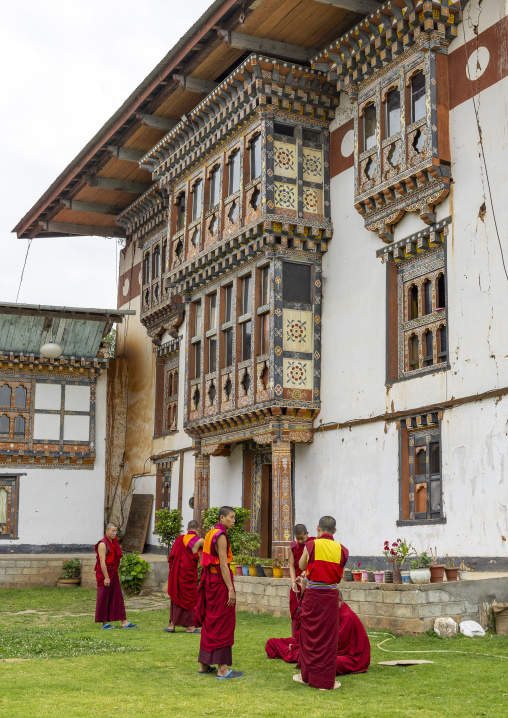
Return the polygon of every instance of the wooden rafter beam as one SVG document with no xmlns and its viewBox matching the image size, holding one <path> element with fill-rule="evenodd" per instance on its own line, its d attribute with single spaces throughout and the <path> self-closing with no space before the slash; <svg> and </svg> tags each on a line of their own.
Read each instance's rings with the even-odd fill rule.
<svg viewBox="0 0 508 718">
<path fill-rule="evenodd" d="M 108 237 L 125 238 L 125 231 L 119 228 L 95 226 L 93 225 L 84 225 L 71 223 L 49 222 L 39 221 L 39 225 L 47 232 L 53 232 L 65 234 L 69 234 L 87 236 L 99 236 Z"/>
<path fill-rule="evenodd" d="M 183 89 L 207 95 L 211 93 L 216 87 L 217 83 L 181 74 L 174 74 L 173 79 L 179 83 Z"/>
<path fill-rule="evenodd" d="M 111 152 L 114 157 L 118 159 L 138 163 L 141 158 L 146 154 L 146 151 L 141 150 L 137 150 L 116 145 L 108 145 L 107 150 Z"/>
<path fill-rule="evenodd" d="M 142 113 L 136 113 L 136 118 L 141 121 L 142 124 L 148 127 L 155 129 L 159 129 L 167 132 L 168 131 L 174 128 L 177 123 L 177 121 L 170 118 L 163 117 Z"/>
<path fill-rule="evenodd" d="M 375 0 L 315 0 L 315 1 L 342 9 L 365 15 L 374 12 L 379 9 L 380 3 Z"/>
<path fill-rule="evenodd" d="M 311 58 L 317 54 L 318 50 L 288 43 L 258 37 L 230 31 L 224 29 L 220 29 L 216 32 L 228 46 L 239 49 L 262 53 L 270 56 L 290 58 L 300 62 L 308 62 Z"/>
<path fill-rule="evenodd" d="M 72 199 L 63 199 L 62 201 L 66 208 L 70 210 L 102 214 L 116 216 L 122 212 L 123 208 L 117 206 L 83 201 Z"/>
<path fill-rule="evenodd" d="M 87 175 L 85 175 L 84 178 L 89 186 L 114 191 L 118 191 L 131 193 L 139 195 L 145 192 L 152 185 L 124 180 Z"/>
</svg>

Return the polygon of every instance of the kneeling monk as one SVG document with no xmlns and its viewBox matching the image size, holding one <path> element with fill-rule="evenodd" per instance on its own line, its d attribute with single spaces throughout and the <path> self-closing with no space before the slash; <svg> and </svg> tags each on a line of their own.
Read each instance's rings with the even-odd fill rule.
<svg viewBox="0 0 508 718">
<path fill-rule="evenodd" d="M 207 533 L 204 542 L 201 561 L 202 568 L 200 584 L 195 612 L 195 625 L 202 626 L 198 663 L 202 664 L 198 673 L 203 674 L 212 672 L 214 663 L 218 664 L 218 679 L 242 678 L 243 674 L 227 668 L 232 665 L 232 650 L 236 618 L 235 606 L 236 598 L 233 582 L 233 575 L 229 566 L 233 558 L 226 530 L 233 528 L 235 521 L 235 513 L 231 507 L 225 506 L 219 509 L 219 523 Z"/>
<path fill-rule="evenodd" d="M 197 535 L 196 531 L 200 525 L 195 520 L 188 522 L 187 533 L 177 537 L 172 547 L 168 560 L 169 564 L 168 593 L 171 599 L 170 618 L 169 626 L 164 628 L 164 632 L 175 633 L 175 626 L 182 626 L 186 628 L 186 633 L 200 633 L 199 629 L 194 628 L 194 612 L 197 596 L 198 562 L 199 558 L 198 551 L 202 548 L 204 540 Z"/>
<path fill-rule="evenodd" d="M 114 523 L 107 523 L 105 536 L 94 546 L 97 557 L 95 568 L 97 585 L 97 593 L 95 622 L 103 622 L 102 629 L 112 629 L 111 621 L 121 621 L 122 628 L 134 628 L 138 627 L 126 619 L 126 613 L 118 573 L 121 558 L 123 554 L 116 536 L 118 528 Z"/>
<path fill-rule="evenodd" d="M 359 618 L 340 597 L 339 622 L 339 640 L 337 649 L 336 670 L 336 675 L 342 675 L 350 673 L 361 673 L 366 672 L 370 664 L 370 643 L 366 632 Z M 289 663 L 298 662 L 299 656 L 299 642 L 297 638 L 272 638 L 267 641 L 265 648 L 269 658 L 280 658 Z"/>
</svg>

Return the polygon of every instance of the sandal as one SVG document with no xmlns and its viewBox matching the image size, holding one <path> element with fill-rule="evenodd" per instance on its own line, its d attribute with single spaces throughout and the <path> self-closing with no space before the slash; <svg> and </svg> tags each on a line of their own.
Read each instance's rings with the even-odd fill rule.
<svg viewBox="0 0 508 718">
<path fill-rule="evenodd" d="M 132 624 L 129 620 L 129 623 L 121 627 L 126 629 L 129 628 L 137 628 L 137 624 Z"/>
<path fill-rule="evenodd" d="M 101 631 L 102 630 L 114 629 L 115 627 L 109 623 L 107 623 L 101 627 Z"/>
<path fill-rule="evenodd" d="M 241 672 L 234 671 L 231 669 L 223 676 L 221 676 L 217 675 L 216 678 L 219 679 L 230 679 L 243 677 L 243 673 Z"/>
</svg>

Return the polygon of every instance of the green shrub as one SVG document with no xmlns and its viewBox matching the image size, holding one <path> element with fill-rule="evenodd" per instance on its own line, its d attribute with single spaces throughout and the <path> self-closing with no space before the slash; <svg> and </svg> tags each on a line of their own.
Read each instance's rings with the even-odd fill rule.
<svg viewBox="0 0 508 718">
<path fill-rule="evenodd" d="M 165 548 L 168 556 L 172 545 L 177 537 L 181 534 L 183 525 L 181 513 L 176 509 L 172 510 L 165 508 L 155 512 L 156 521 L 154 529 L 158 537 L 159 549 L 162 550 Z"/>
<path fill-rule="evenodd" d="M 121 587 L 130 595 L 132 595 L 139 592 L 148 572 L 152 571 L 151 565 L 139 557 L 139 552 L 135 551 L 123 555 L 120 562 L 119 575 Z"/>
<path fill-rule="evenodd" d="M 62 573 L 61 578 L 68 579 L 79 578 L 81 574 L 81 562 L 78 558 L 74 558 L 65 560 L 62 565 Z"/>
<path fill-rule="evenodd" d="M 232 553 L 235 554 L 244 552 L 244 537 L 250 534 L 243 528 L 245 523 L 250 517 L 250 510 L 239 507 L 232 507 L 235 512 L 235 526 L 227 532 L 230 542 Z M 220 507 L 212 507 L 207 510 L 203 511 L 203 527 L 206 533 L 215 526 L 219 520 L 219 511 Z"/>
</svg>

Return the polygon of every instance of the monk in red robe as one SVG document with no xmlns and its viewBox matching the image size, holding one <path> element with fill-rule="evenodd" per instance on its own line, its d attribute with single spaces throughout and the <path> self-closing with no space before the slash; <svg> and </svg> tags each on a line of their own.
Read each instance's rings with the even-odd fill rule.
<svg viewBox="0 0 508 718">
<path fill-rule="evenodd" d="M 332 689 L 340 687 L 340 683 L 335 681 L 336 667 L 336 653 L 339 640 L 339 600 L 338 589 L 349 554 L 348 550 L 332 538 L 336 531 L 336 520 L 330 516 L 325 516 L 320 519 L 317 530 L 317 538 L 306 543 L 299 565 L 302 571 L 306 570 L 307 585 L 302 600 L 300 613 L 301 619 L 299 664 L 301 668 L 301 674 L 295 675 L 294 680 L 319 689 Z"/>
<path fill-rule="evenodd" d="M 116 536 L 118 530 L 116 525 L 112 523 L 107 523 L 105 536 L 94 546 L 97 557 L 95 568 L 97 585 L 97 592 L 95 622 L 103 622 L 102 629 L 113 629 L 112 621 L 121 621 L 122 628 L 134 628 L 138 627 L 127 620 L 118 572 L 121 558 L 123 554 Z"/>
<path fill-rule="evenodd" d="M 352 673 L 361 673 L 366 672 L 370 664 L 370 643 L 366 632 L 359 618 L 339 596 L 339 641 L 337 649 L 336 668 L 336 674 L 341 675 Z M 265 649 L 269 658 L 280 658 L 289 663 L 298 662 L 299 658 L 299 639 L 291 638 L 272 638 L 267 641 Z"/>
<path fill-rule="evenodd" d="M 206 674 L 215 670 L 213 664 L 218 664 L 217 679 L 229 679 L 242 677 L 243 673 L 228 668 L 232 663 L 232 650 L 236 620 L 235 604 L 236 598 L 233 581 L 233 576 L 230 566 L 232 555 L 227 530 L 233 528 L 235 521 L 235 512 L 230 506 L 222 506 L 219 511 L 219 523 L 207 533 L 204 542 L 201 561 L 202 569 L 194 620 L 195 625 L 202 627 L 198 660 L 200 664 L 199 674 Z"/>
<path fill-rule="evenodd" d="M 188 523 L 187 533 L 177 537 L 172 547 L 168 560 L 169 564 L 168 593 L 171 599 L 170 618 L 169 625 L 163 630 L 170 633 L 175 633 L 175 626 L 182 626 L 186 628 L 186 633 L 200 633 L 199 629 L 194 627 L 194 613 L 197 597 L 197 586 L 199 553 L 204 543 L 204 539 L 200 538 L 197 533 L 199 526 L 198 522 L 193 520 Z"/>
<path fill-rule="evenodd" d="M 305 544 L 309 538 L 308 532 L 305 525 L 301 524 L 297 524 L 293 528 L 295 540 L 290 545 L 291 550 L 289 567 L 292 586 L 289 598 L 290 613 L 292 621 L 292 637 L 295 638 L 297 629 L 298 617 L 300 609 L 300 601 L 302 596 L 300 584 L 297 582 L 297 578 L 303 573 L 299 567 L 299 561 L 302 555 Z"/>
</svg>

